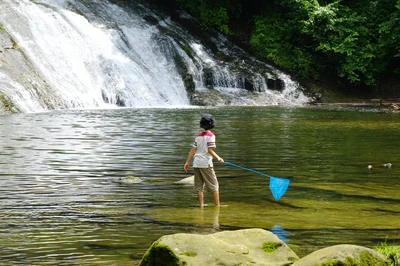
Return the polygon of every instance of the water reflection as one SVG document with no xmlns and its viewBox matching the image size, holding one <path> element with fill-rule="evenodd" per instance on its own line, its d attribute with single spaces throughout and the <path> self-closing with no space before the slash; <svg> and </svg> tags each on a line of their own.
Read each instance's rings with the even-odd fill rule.
<svg viewBox="0 0 400 266">
<path fill-rule="evenodd" d="M 219 222 L 219 218 L 220 208 L 224 208 L 222 207 L 198 207 L 196 211 L 197 215 L 197 219 L 198 219 L 196 224 L 200 226 L 209 227 L 213 228 L 216 231 L 218 231 L 220 226 Z"/>
<path fill-rule="evenodd" d="M 290 234 L 290 232 L 284 229 L 279 225 L 274 225 L 273 227 L 268 230 L 270 231 L 276 235 L 279 239 L 286 243 L 290 242 L 289 241 L 288 237 Z"/>
<path fill-rule="evenodd" d="M 183 232 L 204 233 L 255 227 L 270 230 L 302 256 L 324 246 L 344 243 L 373 246 L 387 238 L 390 244 L 400 240 L 398 217 L 400 210 L 400 151 L 395 144 L 399 143 L 398 128 L 400 117 L 393 114 L 363 113 L 344 111 L 250 107 L 246 108 L 228 108 L 173 110 L 131 109 L 81 111 L 62 111 L 50 113 L 0 116 L 0 200 L 1 232 L 0 250 L 5 264 L 92 265 L 132 265 L 132 257 L 137 262 L 153 242 L 163 235 Z M 218 153 L 227 160 L 279 177 L 293 176 L 286 194 L 277 202 L 268 190 L 269 178 L 224 165 L 215 164 L 220 186 L 220 200 L 226 207 L 194 207 L 197 202 L 193 187 L 175 183 L 188 176 L 181 168 L 194 137 L 199 132 L 198 117 L 203 112 L 213 113 L 219 122 L 214 131 L 218 139 Z M 391 169 L 382 165 L 388 162 L 392 164 Z M 368 171 L 368 164 L 375 166 Z"/>
</svg>

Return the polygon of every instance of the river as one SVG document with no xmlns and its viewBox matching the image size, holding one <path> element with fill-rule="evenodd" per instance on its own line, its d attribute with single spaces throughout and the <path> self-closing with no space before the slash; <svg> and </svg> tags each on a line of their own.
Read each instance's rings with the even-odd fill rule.
<svg viewBox="0 0 400 266">
<path fill-rule="evenodd" d="M 140 109 L 128 108 L 88 110 L 70 110 L 0 116 L 0 248 L 2 265 L 136 265 L 152 242 L 163 235 L 183 232 L 206 234 L 218 231 L 257 227 L 273 231 L 301 257 L 323 247 L 345 243 L 372 247 L 386 240 L 390 244 L 399 243 L 400 183 L 399 114 L 363 109 L 341 109 L 262 107 L 220 107 L 216 108 L 147 108 Z M 272 176 L 289 178 L 291 182 L 286 194 L 278 201 L 274 200 L 268 187 L 270 178 L 216 162 L 215 169 L 220 181 L 221 209 L 212 207 L 211 195 L 205 194 L 205 200 L 210 206 L 203 209 L 196 207 L 196 196 L 191 185 L 180 185 L 175 182 L 193 174 L 183 172 L 183 165 L 195 136 L 199 132 L 198 121 L 203 112 L 213 113 L 217 120 L 217 127 L 213 131 L 217 137 L 217 152 L 225 160 Z M 140 182 L 127 182 L 127 176 L 137 176 Z M 391 162 L 392 168 L 384 167 Z"/>
</svg>

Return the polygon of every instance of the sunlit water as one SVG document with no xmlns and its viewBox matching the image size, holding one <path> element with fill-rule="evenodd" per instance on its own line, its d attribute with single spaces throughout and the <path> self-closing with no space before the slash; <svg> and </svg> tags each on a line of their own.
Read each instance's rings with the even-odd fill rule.
<svg viewBox="0 0 400 266">
<path fill-rule="evenodd" d="M 400 161 L 399 136 L 400 114 L 367 110 L 330 110 L 307 108 L 254 107 L 250 108 L 181 109 L 134 109 L 59 111 L 43 113 L 0 116 L 0 252 L 2 265 L 136 265 L 151 243 L 163 235 L 183 232 L 205 234 L 225 230 L 258 227 L 273 231 L 301 257 L 325 246 L 347 243 L 371 247 L 386 240 L 389 244 L 400 243 Z M 216 118 L 217 151 L 225 160 L 272 176 L 291 178 L 291 184 L 285 195 L 278 201 L 274 200 L 268 187 L 270 178 L 233 167 L 216 163 L 215 167 L 220 183 L 221 202 L 227 207 L 213 208 L 210 195 L 206 194 L 206 201 L 210 206 L 202 210 L 196 207 L 196 197 L 191 185 L 181 185 L 174 182 L 194 174 L 184 172 L 182 167 L 198 129 L 198 122 L 202 112 L 211 112 Z M 136 183 L 119 180 L 128 176 L 140 177 L 142 182 Z M 392 163 L 392 168 L 383 167 L 384 163 Z"/>
</svg>

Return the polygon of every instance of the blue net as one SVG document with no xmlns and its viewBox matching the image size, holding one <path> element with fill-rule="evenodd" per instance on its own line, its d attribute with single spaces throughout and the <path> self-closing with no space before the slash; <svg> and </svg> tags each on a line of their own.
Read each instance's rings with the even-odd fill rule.
<svg viewBox="0 0 400 266">
<path fill-rule="evenodd" d="M 275 200 L 279 200 L 285 193 L 289 185 L 290 181 L 289 179 L 280 178 L 272 177 L 270 175 L 270 183 L 269 187 Z"/>
<path fill-rule="evenodd" d="M 228 162 L 225 161 L 224 164 L 230 165 L 245 170 L 250 171 L 254 173 L 262 175 L 270 178 L 270 183 L 269 187 L 272 193 L 275 200 L 278 200 L 283 196 L 287 189 L 289 185 L 290 181 L 289 179 L 273 177 L 260 172 L 253 169 L 240 166 L 239 165 Z"/>
</svg>

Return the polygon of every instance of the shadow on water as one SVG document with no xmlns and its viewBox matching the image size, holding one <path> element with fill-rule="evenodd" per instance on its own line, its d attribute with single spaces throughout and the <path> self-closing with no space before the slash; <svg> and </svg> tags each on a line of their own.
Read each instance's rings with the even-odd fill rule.
<svg viewBox="0 0 400 266">
<path fill-rule="evenodd" d="M 0 139 L 5 140 L 0 142 L 0 237 L 1 257 L 5 264 L 96 265 L 135 265 L 153 241 L 166 234 L 183 233 L 207 234 L 220 231 L 255 227 L 270 230 L 291 247 L 300 257 L 320 248 L 337 244 L 353 244 L 373 247 L 380 242 L 399 243 L 400 183 L 400 151 L 395 144 L 399 142 L 398 128 L 400 115 L 374 112 L 359 112 L 352 110 L 328 110 L 308 108 L 243 107 L 239 108 L 185 109 L 133 109 L 68 111 L 0 116 Z M 269 178 L 245 171 L 216 163 L 215 167 L 220 183 L 221 202 L 226 207 L 214 208 L 209 194 L 204 195 L 206 202 L 211 205 L 202 209 L 196 207 L 197 201 L 192 185 L 175 183 L 193 174 L 183 172 L 183 165 L 195 135 L 199 132 L 198 121 L 202 112 L 211 112 L 219 123 L 213 132 L 217 135 L 217 151 L 224 159 L 275 177 L 290 177 L 291 183 L 285 194 L 279 201 L 275 201 L 269 188 Z M 393 167 L 387 168 L 382 165 L 390 162 Z"/>
</svg>

